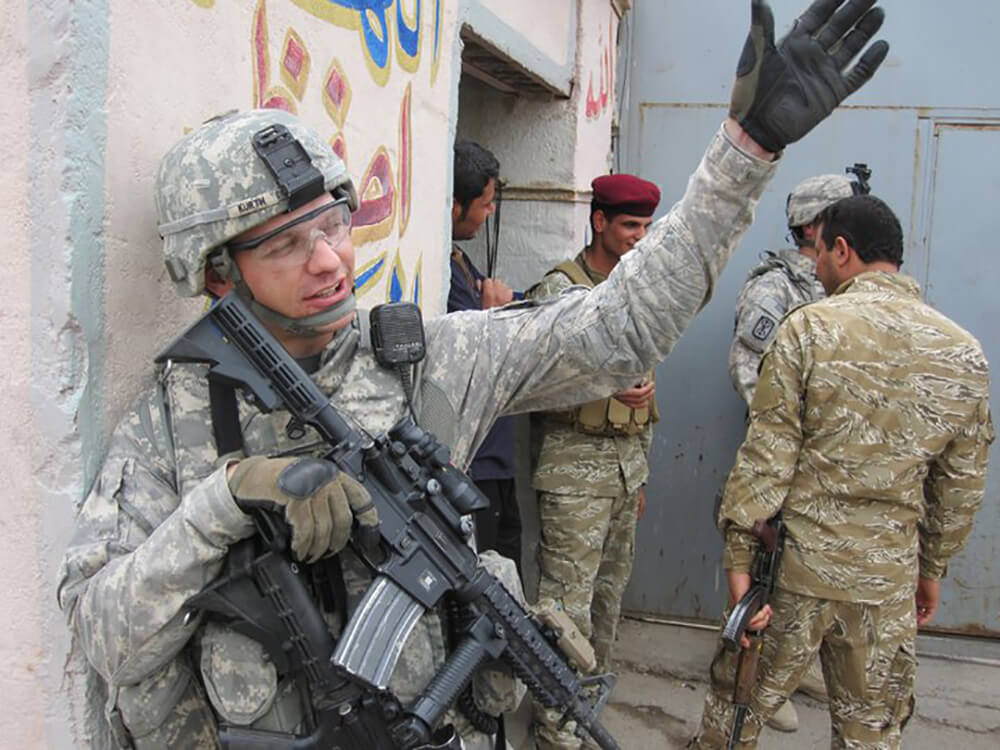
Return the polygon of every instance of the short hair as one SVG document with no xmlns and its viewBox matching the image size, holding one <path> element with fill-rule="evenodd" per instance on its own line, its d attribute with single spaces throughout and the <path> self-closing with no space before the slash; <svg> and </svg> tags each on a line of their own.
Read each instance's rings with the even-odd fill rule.
<svg viewBox="0 0 1000 750">
<path fill-rule="evenodd" d="M 491 179 L 498 181 L 500 165 L 495 156 L 476 142 L 465 140 L 455 142 L 454 156 L 453 196 L 464 212 L 474 200 L 482 195 Z"/>
<path fill-rule="evenodd" d="M 842 236 L 849 246 L 853 248 L 864 263 L 889 262 L 897 266 L 903 265 L 903 234 L 900 222 L 890 207 L 883 200 L 871 195 L 857 195 L 842 199 L 824 209 L 815 220 L 822 223 L 822 237 L 827 249 L 831 248 L 837 236 Z"/>
<path fill-rule="evenodd" d="M 592 234 L 597 232 L 594 223 L 594 214 L 598 211 L 602 211 L 608 223 L 612 222 L 614 218 L 625 212 L 618 208 L 592 200 L 590 206 L 590 212 L 589 219 Z"/>
</svg>

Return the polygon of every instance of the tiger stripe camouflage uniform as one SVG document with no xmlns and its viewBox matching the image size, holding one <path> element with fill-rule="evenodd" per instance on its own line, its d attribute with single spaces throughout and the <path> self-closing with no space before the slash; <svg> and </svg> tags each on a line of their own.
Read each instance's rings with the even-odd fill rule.
<svg viewBox="0 0 1000 750">
<path fill-rule="evenodd" d="M 634 554 L 639 492 L 649 477 L 648 459 L 652 437 L 652 421 L 636 434 L 614 436 L 582 434 L 559 412 L 532 415 L 541 431 L 541 448 L 531 482 L 536 491 L 540 525 L 538 555 L 540 574 L 538 596 L 556 599 L 594 647 L 598 673 L 610 671 L 611 652 L 620 615 L 623 593 L 630 577 Z M 559 714 L 538 707 L 538 738 L 562 749 L 579 746 L 570 726 L 558 730 Z M 532 300 L 556 296 L 575 284 L 566 274 L 554 269 L 528 292 Z M 607 278 L 588 265 L 582 252 L 574 260 L 596 285 Z"/>
<path fill-rule="evenodd" d="M 786 313 L 800 305 L 823 298 L 826 294 L 815 274 L 815 260 L 794 249 L 783 249 L 765 253 L 760 264 L 751 270 L 737 300 L 735 315 L 734 335 L 729 354 L 729 375 L 734 387 L 749 407 L 757 380 L 760 362 L 764 352 L 777 333 L 779 323 Z"/>
<path fill-rule="evenodd" d="M 126 739 L 138 747 L 216 747 L 215 723 L 221 718 L 240 725 L 294 732 L 304 711 L 300 698 L 277 675 L 256 644 L 186 615 L 185 602 L 218 574 L 230 544 L 252 533 L 249 518 L 237 507 L 211 446 L 211 430 L 204 416 L 206 386 L 196 369 L 184 367 L 169 375 L 126 416 L 113 435 L 103 467 L 80 512 L 77 532 L 64 560 L 57 594 L 78 645 L 109 687 L 108 719 L 129 731 Z M 685 195 L 595 291 L 569 293 L 548 304 L 456 313 L 426 322 L 426 356 L 420 381 L 422 414 L 437 413 L 435 424 L 452 425 L 438 437 L 451 446 L 455 464 L 465 467 L 499 414 L 538 410 L 621 391 L 665 357 L 708 296 L 752 219 L 753 209 L 776 166 L 743 153 L 720 129 L 690 181 Z M 344 412 L 372 433 L 385 429 L 404 413 L 403 391 L 397 377 L 380 369 L 350 328 L 326 347 L 316 378 Z M 445 640 L 439 617 L 426 613 L 405 646 L 390 686 L 402 696 L 419 693 L 442 662 Z M 241 424 L 252 453 L 304 448 L 310 436 L 292 444 L 285 413 L 264 415 L 240 405 Z M 494 709 L 510 709 L 517 696 L 512 687 L 494 691 L 490 680 L 478 681 L 479 697 Z M 362 589 L 368 578 L 345 556 L 345 577 L 352 593 Z M 462 735 L 468 750 L 488 747 L 489 739 L 465 729 Z M 181 475 L 179 459 L 184 452 L 197 471 Z"/>
<path fill-rule="evenodd" d="M 994 436 L 988 405 L 989 374 L 980 344 L 968 333 L 921 301 L 917 282 L 903 274 L 875 271 L 858 274 L 826 299 L 799 308 L 786 318 L 764 360 L 752 405 L 748 432 L 726 486 L 720 519 L 726 533 L 725 568 L 749 572 L 754 543 L 747 530 L 757 520 L 782 512 L 789 533 L 773 599 L 774 620 L 766 630 L 761 665 L 740 747 L 755 747 L 761 726 L 794 688 L 818 650 L 830 695 L 833 748 L 899 748 L 901 730 L 913 707 L 916 577 L 941 579 L 948 559 L 962 548 L 983 498 L 988 447 Z M 714 663 L 696 748 L 724 748 L 733 713 L 719 682 L 733 677 L 718 673 Z"/>
</svg>

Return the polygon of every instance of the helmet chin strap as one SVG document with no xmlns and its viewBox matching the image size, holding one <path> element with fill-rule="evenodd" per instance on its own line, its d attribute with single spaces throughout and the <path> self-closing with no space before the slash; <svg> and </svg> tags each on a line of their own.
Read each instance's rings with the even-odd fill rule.
<svg viewBox="0 0 1000 750">
<path fill-rule="evenodd" d="M 213 268 L 223 277 L 233 282 L 235 292 L 250 308 L 254 315 L 263 321 L 272 323 L 294 335 L 308 337 L 322 335 L 327 332 L 324 328 L 356 310 L 356 299 L 353 287 L 350 294 L 332 306 L 316 314 L 300 318 L 290 318 L 258 302 L 243 278 L 237 266 L 232 260 L 227 249 L 224 248 L 211 259 Z"/>
<path fill-rule="evenodd" d="M 295 335 L 308 337 L 322 335 L 330 332 L 325 327 L 341 319 L 346 315 L 355 311 L 356 307 L 356 300 L 353 292 L 342 300 L 322 312 L 301 318 L 295 319 L 285 316 L 261 304 L 253 299 L 246 284 L 241 282 L 236 288 L 236 292 L 243 300 L 247 302 L 255 316 L 264 321 L 273 323 Z M 241 288 L 245 290 L 248 296 L 241 295 Z"/>
</svg>

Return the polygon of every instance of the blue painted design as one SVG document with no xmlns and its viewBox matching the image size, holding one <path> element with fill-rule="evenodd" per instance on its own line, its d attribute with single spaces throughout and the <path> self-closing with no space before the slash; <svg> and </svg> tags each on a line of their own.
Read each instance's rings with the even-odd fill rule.
<svg viewBox="0 0 1000 750">
<path fill-rule="evenodd" d="M 416 16 L 414 26 L 412 28 L 406 25 L 402 7 L 402 1 L 399 0 L 396 5 L 396 24 L 398 40 L 400 46 L 405 53 L 411 58 L 415 58 L 419 52 L 422 2 L 417 2 L 416 7 Z"/>
<path fill-rule="evenodd" d="M 403 291 L 398 266 L 393 268 L 390 281 L 389 294 L 390 302 L 400 302 L 403 298 Z"/>
<path fill-rule="evenodd" d="M 420 284 L 421 280 L 419 271 L 415 275 L 412 294 L 412 299 L 413 303 L 419 306 L 420 304 Z"/>
<path fill-rule="evenodd" d="M 389 47 L 389 33 L 387 11 L 396 0 L 326 0 L 332 4 L 344 8 L 358 11 L 364 42 L 372 61 L 378 68 L 385 69 L 388 63 Z M 380 36 L 371 25 L 369 11 L 376 17 L 381 31 Z"/>
<path fill-rule="evenodd" d="M 385 255 L 377 260 L 377 261 L 355 278 L 355 284 L 356 288 L 364 288 L 372 279 L 380 273 L 385 263 Z"/>
<path fill-rule="evenodd" d="M 435 66 L 439 58 L 441 26 L 441 0 L 435 0 L 435 16 L 433 38 L 433 54 L 432 58 Z"/>
</svg>

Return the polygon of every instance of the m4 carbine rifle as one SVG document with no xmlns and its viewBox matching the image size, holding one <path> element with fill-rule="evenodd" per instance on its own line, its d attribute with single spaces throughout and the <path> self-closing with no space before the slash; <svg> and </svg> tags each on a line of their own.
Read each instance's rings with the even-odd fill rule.
<svg viewBox="0 0 1000 750">
<path fill-rule="evenodd" d="M 535 620 L 498 580 L 481 567 L 468 543 L 474 529 L 466 514 L 480 507 L 481 494 L 464 474 L 451 465 L 448 449 L 406 417 L 384 435 L 373 438 L 343 417 L 310 378 L 233 293 L 228 295 L 166 349 L 157 360 L 209 363 L 210 379 L 243 388 L 261 410 L 286 409 L 297 422 L 314 427 L 330 449 L 324 457 L 366 486 L 379 515 L 378 541 L 352 538 L 352 547 L 373 571 L 374 579 L 335 643 L 287 548 L 284 532 L 272 519 L 256 519 L 267 549 L 261 554 L 242 552 L 243 559 L 229 562 L 230 575 L 192 600 L 191 605 L 226 614 L 238 630 L 258 639 L 272 654 L 277 649 L 277 664 L 305 674 L 319 722 L 309 738 L 233 727 L 219 733 L 225 746 L 237 750 L 256 748 L 369 747 L 386 750 L 447 746 L 437 725 L 486 658 L 502 658 L 542 704 L 559 709 L 604 750 L 619 748 L 597 717 L 614 686 L 613 675 L 583 678 L 557 644 L 559 633 Z M 459 642 L 420 696 L 403 709 L 386 688 L 404 642 L 422 613 L 449 595 L 464 605 L 468 616 Z"/>
<path fill-rule="evenodd" d="M 750 642 L 749 647 L 741 651 L 737 663 L 733 700 L 735 712 L 727 749 L 732 750 L 739 741 L 756 678 L 763 641 L 763 631 L 747 631 L 747 626 L 751 618 L 770 601 L 784 545 L 785 527 L 779 514 L 766 521 L 760 519 L 754 523 L 751 532 L 759 541 L 751 572 L 751 586 L 732 610 L 723 628 L 722 639 L 727 650 L 735 652 L 741 649 L 740 640 L 745 632 Z"/>
</svg>

